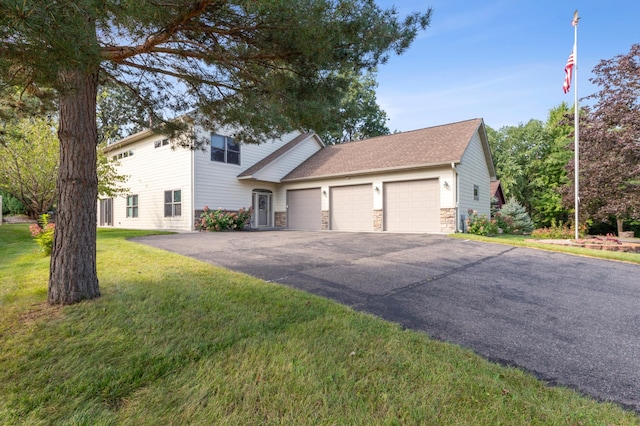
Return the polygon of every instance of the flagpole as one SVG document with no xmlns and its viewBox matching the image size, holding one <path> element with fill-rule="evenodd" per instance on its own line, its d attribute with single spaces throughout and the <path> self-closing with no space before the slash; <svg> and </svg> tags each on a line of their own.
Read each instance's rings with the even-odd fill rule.
<svg viewBox="0 0 640 426">
<path fill-rule="evenodd" d="M 574 46 L 573 50 L 574 60 L 574 139 L 574 153 L 575 171 L 574 175 L 575 183 L 575 192 L 574 196 L 575 200 L 575 220 L 574 224 L 575 230 L 575 239 L 579 239 L 579 121 L 578 76 L 578 62 L 577 39 L 578 22 L 579 18 L 576 10 L 572 23 L 574 27 Z"/>
</svg>

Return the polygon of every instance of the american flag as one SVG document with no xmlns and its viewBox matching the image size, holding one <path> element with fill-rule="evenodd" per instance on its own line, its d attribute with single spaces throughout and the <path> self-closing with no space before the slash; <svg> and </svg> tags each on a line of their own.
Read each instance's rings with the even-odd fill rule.
<svg viewBox="0 0 640 426">
<path fill-rule="evenodd" d="M 565 94 L 569 92 L 570 87 L 571 83 L 573 68 L 575 64 L 574 56 L 574 52 L 572 51 L 569 57 L 565 66 L 565 75 L 563 87 L 563 90 Z"/>
</svg>

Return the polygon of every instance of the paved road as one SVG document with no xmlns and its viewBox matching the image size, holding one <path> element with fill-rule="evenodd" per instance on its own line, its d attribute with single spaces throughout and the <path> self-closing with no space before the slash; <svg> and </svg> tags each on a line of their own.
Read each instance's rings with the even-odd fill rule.
<svg viewBox="0 0 640 426">
<path fill-rule="evenodd" d="M 421 330 L 436 338 L 456 343 L 469 348 L 491 360 L 522 367 L 548 382 L 566 385 L 603 400 L 611 400 L 640 412 L 640 266 L 522 248 L 454 239 L 435 235 L 276 231 L 270 232 L 220 233 L 190 233 L 139 238 L 137 241 L 331 298 L 361 311 L 366 311 L 416 330 Z"/>
</svg>

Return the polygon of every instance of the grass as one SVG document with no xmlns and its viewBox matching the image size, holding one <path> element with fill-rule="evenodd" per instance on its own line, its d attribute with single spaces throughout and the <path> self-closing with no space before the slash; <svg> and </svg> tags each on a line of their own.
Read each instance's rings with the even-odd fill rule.
<svg viewBox="0 0 640 426">
<path fill-rule="evenodd" d="M 460 347 L 432 340 L 424 335 L 309 294 L 124 240 L 136 232 L 116 230 L 98 231 L 98 266 L 102 298 L 66 307 L 50 307 L 45 304 L 48 260 L 38 253 L 25 225 L 0 226 L 0 424 L 138 425 L 175 424 L 350 424 L 587 425 L 639 425 L 639 417 L 613 404 L 600 403 L 561 387 L 550 387 L 518 369 L 497 366 Z"/>
<path fill-rule="evenodd" d="M 465 239 L 486 242 L 516 246 L 539 249 L 570 254 L 617 261 L 640 264 L 640 254 L 603 250 L 558 245 L 528 241 L 532 237 L 519 235 L 510 235 L 506 234 L 488 237 L 469 234 L 450 234 L 449 236 L 453 238 Z"/>
</svg>

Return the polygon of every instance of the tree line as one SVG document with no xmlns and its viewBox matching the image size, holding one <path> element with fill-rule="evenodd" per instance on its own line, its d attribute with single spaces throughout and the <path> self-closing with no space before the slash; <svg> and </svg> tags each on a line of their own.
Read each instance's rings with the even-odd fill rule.
<svg viewBox="0 0 640 426">
<path fill-rule="evenodd" d="M 640 218 L 640 46 L 636 43 L 629 52 L 600 62 L 593 70 L 594 76 L 591 80 L 599 89 L 584 100 L 593 104 L 580 107 L 579 116 L 580 165 L 579 170 L 579 203 L 580 222 L 594 230 L 614 229 L 621 233 L 624 227 L 637 226 Z M 563 103 L 550 110 L 546 121 L 534 120 L 515 126 L 507 126 L 497 130 L 486 128 L 497 173 L 506 197 L 513 197 L 527 209 L 536 227 L 546 227 L 554 223 L 571 222 L 574 202 L 574 121 L 573 106 Z"/>
</svg>

